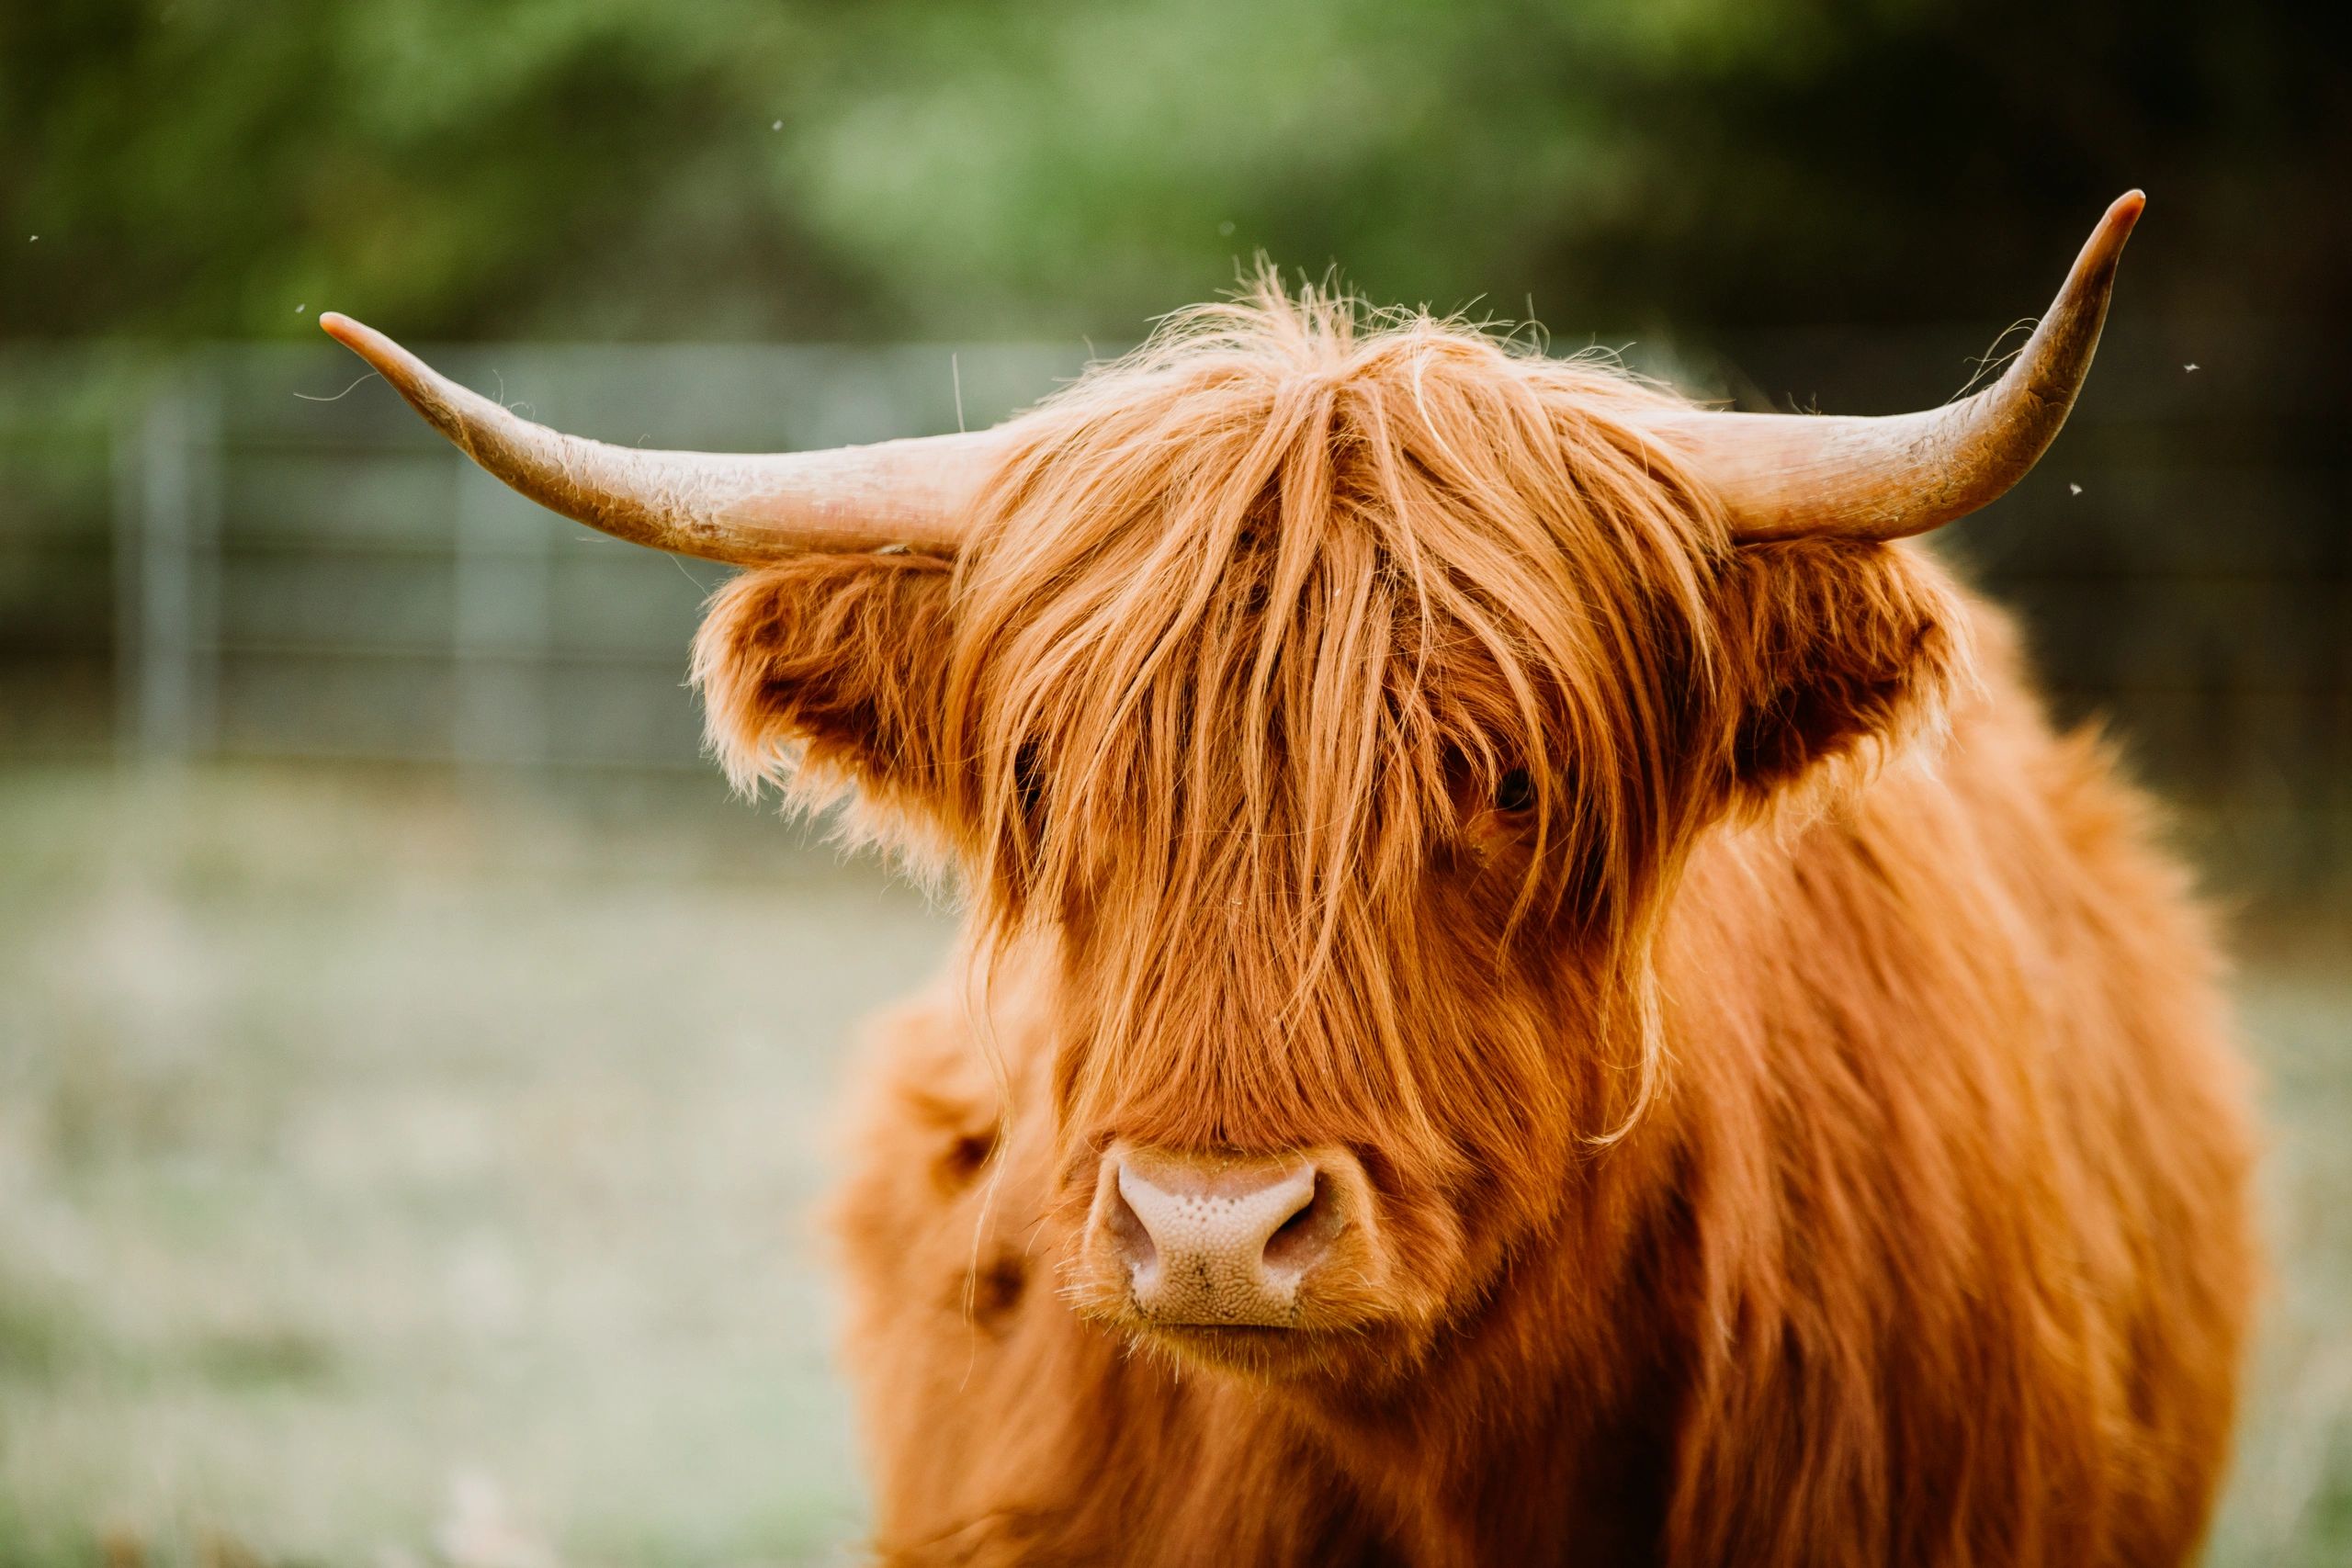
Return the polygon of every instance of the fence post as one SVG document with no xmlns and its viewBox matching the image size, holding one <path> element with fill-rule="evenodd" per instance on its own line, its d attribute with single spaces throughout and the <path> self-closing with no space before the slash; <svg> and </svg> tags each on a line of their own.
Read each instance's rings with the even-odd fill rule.
<svg viewBox="0 0 2352 1568">
<path fill-rule="evenodd" d="M 537 525 L 543 518 L 522 515 L 527 506 L 469 464 L 458 464 L 457 472 L 455 601 L 452 619 L 454 694 L 451 743 L 458 762 L 468 771 L 542 763 L 548 759 L 547 649 L 550 631 L 550 530 Z"/>
<path fill-rule="evenodd" d="M 114 441 L 119 749 L 152 765 L 173 766 L 218 743 L 220 417 L 218 390 L 211 379 L 185 366 L 177 367 L 135 414 L 118 426 Z"/>
</svg>

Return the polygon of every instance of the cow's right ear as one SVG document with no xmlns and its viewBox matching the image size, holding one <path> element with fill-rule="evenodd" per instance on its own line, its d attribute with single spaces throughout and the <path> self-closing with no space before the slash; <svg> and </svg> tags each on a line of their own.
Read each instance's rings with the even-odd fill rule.
<svg viewBox="0 0 2352 1568">
<path fill-rule="evenodd" d="M 1801 539 L 1735 546 L 1715 584 L 1720 691 L 1725 699 L 1714 741 L 1737 797 L 1757 806 L 1812 777 L 1827 776 L 1838 762 L 1878 758 L 1939 723 L 1952 697 L 1974 680 L 1967 614 L 1944 572 L 1920 551 L 1880 543 Z"/>
<path fill-rule="evenodd" d="M 738 788 L 775 781 L 804 803 L 820 804 L 854 781 L 870 803 L 903 811 L 935 802 L 941 781 L 939 723 L 952 633 L 951 562 L 922 554 L 803 556 L 744 573 L 715 595 L 695 645 L 692 679 L 705 700 L 708 742 Z"/>
</svg>

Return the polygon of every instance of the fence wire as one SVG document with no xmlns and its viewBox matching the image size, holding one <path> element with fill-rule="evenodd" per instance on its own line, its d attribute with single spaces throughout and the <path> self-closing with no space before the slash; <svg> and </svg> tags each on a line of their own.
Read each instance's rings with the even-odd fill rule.
<svg viewBox="0 0 2352 1568">
<path fill-rule="evenodd" d="M 699 768 L 698 717 L 683 683 L 685 644 L 720 568 L 639 550 L 554 522 L 472 468 L 330 346 L 220 345 L 163 358 L 116 348 L 0 353 L 0 763 L 108 756 L 149 766 L 226 758 L 400 763 L 486 772 Z M 2173 326 L 2110 333 L 2098 375 L 2060 446 L 2018 492 L 1946 538 L 1947 553 L 2022 616 L 2056 705 L 2068 719 L 2106 716 L 2143 773 L 2184 806 L 2209 853 L 2263 889 L 2337 888 L 2352 873 L 2352 532 L 2343 525 L 2344 452 L 2324 434 L 2296 440 L 2297 419 L 2329 398 L 2317 350 L 2288 327 L 2249 329 Z M 474 346 L 434 355 L 450 372 L 539 420 L 628 445 L 784 450 L 978 426 L 1029 403 L 1083 367 L 1082 346 L 941 344 L 886 347 Z M 1738 373 L 1702 361 L 1702 381 L 1795 388 L 1781 404 L 1875 411 L 1938 400 L 1964 356 L 1959 333 L 1820 332 L 1746 344 Z"/>
</svg>

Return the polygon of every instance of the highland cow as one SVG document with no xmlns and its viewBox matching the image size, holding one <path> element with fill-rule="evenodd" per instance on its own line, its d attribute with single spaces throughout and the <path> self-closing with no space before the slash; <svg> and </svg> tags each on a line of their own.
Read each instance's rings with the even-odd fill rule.
<svg viewBox="0 0 2352 1568">
<path fill-rule="evenodd" d="M 996 430 L 820 454 L 747 457 L 629 451 L 554 434 L 457 387 L 346 318 L 325 322 L 480 463 L 546 505 L 629 540 L 752 567 L 717 595 L 694 654 L 714 746 L 739 782 L 774 780 L 956 881 L 968 929 L 951 970 L 874 1034 L 855 1169 L 838 1205 L 880 1557 L 890 1563 L 2166 1564 L 2191 1559 L 2223 1463 L 2251 1284 L 2246 1100 L 2203 919 L 2097 737 L 2057 730 L 2034 695 L 2007 623 L 1914 543 L 2013 485 L 2056 434 L 2090 362 L 2137 194 L 2112 207 L 2029 344 L 1995 386 L 1933 412 L 1871 420 L 1709 412 L 1592 361 L 1547 359 L 1462 325 L 1275 288 L 1174 318 L 1148 345 Z"/>
</svg>

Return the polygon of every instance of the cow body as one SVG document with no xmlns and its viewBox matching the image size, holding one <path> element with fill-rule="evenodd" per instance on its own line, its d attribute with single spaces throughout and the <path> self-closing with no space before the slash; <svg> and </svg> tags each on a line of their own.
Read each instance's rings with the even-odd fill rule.
<svg viewBox="0 0 2352 1568">
<path fill-rule="evenodd" d="M 2053 438 L 2088 366 L 2137 193 L 2111 206 L 2027 347 L 1989 389 L 1934 411 L 1869 420 L 1707 412 L 1587 356 L 1556 361 L 1464 325 L 1265 281 L 1249 298 L 1174 316 L 1148 344 L 994 432 L 757 459 L 605 447 L 530 425 L 342 317 L 327 320 L 424 414 L 521 491 L 620 536 L 756 565 L 715 597 L 694 656 L 715 750 L 741 784 L 773 782 L 955 882 L 968 915 L 957 963 L 875 1036 L 852 1179 L 838 1206 L 882 1556 L 895 1564 L 1652 1563 L 1770 1568 L 2182 1564 L 2194 1553 L 2222 1466 L 2251 1286 L 2245 1100 L 2195 903 L 2094 739 L 2051 728 L 1999 617 L 1908 540 L 1997 498 Z"/>
<path fill-rule="evenodd" d="M 2224 1460 L 2248 1279 L 2245 1092 L 2216 993 L 2213 949 L 2174 865 L 2151 843 L 2148 809 L 2090 737 L 2054 734 L 2020 681 L 1992 612 L 1974 604 L 1986 673 L 1950 732 L 1804 821 L 1760 820 L 1711 835 L 1673 897 L 1659 947 L 1671 1084 L 1636 1132 L 1556 1175 L 1580 1196 L 1559 1231 L 1529 1247 L 1407 1387 L 1367 1393 L 1272 1387 L 1137 1353 L 1079 1320 L 1057 1287 L 1069 1227 L 1056 1216 L 1050 1163 L 1053 976 L 1034 960 L 996 979 L 989 1021 L 1012 1093 L 1004 1114 L 958 969 L 874 1030 L 854 1172 L 838 1207 L 853 1289 L 849 1351 L 876 1478 L 876 1543 L 890 1563 L 2173 1563 L 2194 1552 Z"/>
</svg>

